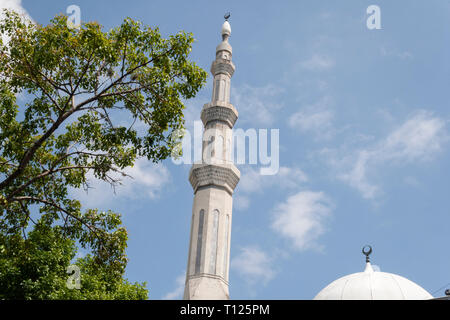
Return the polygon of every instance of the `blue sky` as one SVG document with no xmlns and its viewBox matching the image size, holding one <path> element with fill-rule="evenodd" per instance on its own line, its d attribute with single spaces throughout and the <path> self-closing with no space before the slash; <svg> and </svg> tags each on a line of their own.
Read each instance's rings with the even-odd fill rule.
<svg viewBox="0 0 450 320">
<path fill-rule="evenodd" d="M 208 71 L 214 57 L 224 13 L 231 10 L 233 60 L 237 68 L 232 80 L 231 101 L 240 113 L 235 128 L 280 129 L 280 170 L 276 176 L 259 176 L 257 166 L 241 165 L 241 180 L 235 192 L 231 246 L 230 292 L 232 299 L 311 299 L 330 282 L 349 273 L 362 271 L 365 263 L 360 249 L 367 243 L 373 246 L 372 262 L 383 271 L 399 274 L 416 282 L 434 295 L 442 295 L 443 291 L 434 292 L 450 281 L 448 239 L 450 224 L 449 82 L 450 78 L 450 0 L 416 1 L 270 1 L 41 1 L 23 0 L 21 5 L 36 22 L 43 24 L 72 4 L 80 6 L 82 21 L 99 21 L 106 30 L 120 24 L 127 16 L 158 27 L 165 36 L 184 30 L 194 33 L 196 39 L 191 58 Z M 127 277 L 132 281 L 148 281 L 150 299 L 181 298 L 187 259 L 193 191 L 188 181 L 189 165 L 174 165 L 170 159 L 156 166 L 140 159 L 129 172 L 136 178 L 128 181 L 114 194 L 108 185 L 92 182 L 96 189 L 88 195 L 76 193 L 85 205 L 121 212 L 129 233 Z M 199 118 L 202 105 L 211 99 L 211 79 L 209 75 L 208 83 L 195 99 L 186 102 L 187 128 Z M 381 30 L 368 30 L 366 8 L 374 3 L 381 8 Z M 1 5 L 16 3 L 20 1 L 0 1 Z"/>
</svg>

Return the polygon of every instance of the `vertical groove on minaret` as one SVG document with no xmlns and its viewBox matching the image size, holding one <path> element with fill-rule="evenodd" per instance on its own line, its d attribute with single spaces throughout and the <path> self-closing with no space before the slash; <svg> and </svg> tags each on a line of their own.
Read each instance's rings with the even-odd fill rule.
<svg viewBox="0 0 450 320">
<path fill-rule="evenodd" d="M 220 101 L 225 101 L 225 87 L 226 83 L 225 80 L 222 79 L 221 82 L 222 86 L 221 84 L 221 88 Z"/>
<path fill-rule="evenodd" d="M 219 216 L 219 212 L 218 210 L 214 210 L 212 214 L 213 215 L 212 220 L 211 242 L 211 249 L 209 271 L 210 274 L 216 274 L 216 270 L 217 250 L 218 234 Z"/>
<path fill-rule="evenodd" d="M 215 94 L 214 95 L 213 101 L 218 101 L 219 99 L 219 86 L 220 80 L 217 80 L 215 81 L 216 85 L 214 89 L 215 93 L 214 91 Z"/>
<path fill-rule="evenodd" d="M 192 273 L 192 268 L 190 267 L 191 251 L 191 246 L 189 246 L 188 259 L 188 263 L 186 273 L 187 277 L 188 276 Z M 193 229 L 194 225 L 195 217 L 193 214 L 191 220 L 190 238 L 190 242 L 191 244 L 193 239 L 192 239 L 194 235 L 193 234 Z"/>
<path fill-rule="evenodd" d="M 199 223 L 197 241 L 196 259 L 195 266 L 195 274 L 199 274 L 200 272 L 201 260 L 202 256 L 202 252 L 203 232 L 204 216 L 204 212 L 203 208 L 200 212 L 199 217 Z"/>
<path fill-rule="evenodd" d="M 229 214 L 225 215 L 225 223 L 224 242 L 224 246 L 223 265 L 223 277 L 226 278 L 227 272 L 228 253 L 228 245 L 229 227 Z"/>
</svg>

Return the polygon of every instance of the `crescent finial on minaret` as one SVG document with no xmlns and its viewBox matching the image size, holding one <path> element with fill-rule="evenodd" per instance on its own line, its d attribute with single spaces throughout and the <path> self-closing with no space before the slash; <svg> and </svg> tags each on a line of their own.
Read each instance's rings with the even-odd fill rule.
<svg viewBox="0 0 450 320">
<path fill-rule="evenodd" d="M 230 12 L 228 12 L 224 15 L 225 21 L 222 26 L 222 30 L 221 30 L 223 41 L 226 41 L 230 35 L 231 33 L 231 27 L 228 21 L 231 15 Z"/>
</svg>

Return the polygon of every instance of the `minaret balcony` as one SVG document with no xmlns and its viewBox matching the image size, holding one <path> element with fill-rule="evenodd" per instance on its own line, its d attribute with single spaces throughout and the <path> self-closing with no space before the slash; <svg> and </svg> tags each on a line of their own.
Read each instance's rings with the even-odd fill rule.
<svg viewBox="0 0 450 320">
<path fill-rule="evenodd" d="M 230 60 L 222 59 L 217 59 L 212 63 L 211 68 L 211 73 L 215 76 L 219 74 L 224 74 L 229 76 L 230 78 L 234 74 L 235 68 L 234 64 Z"/>
<path fill-rule="evenodd" d="M 227 102 L 221 101 L 213 101 L 215 102 L 208 103 L 204 105 L 201 114 L 201 119 L 205 127 L 208 122 L 214 121 L 218 121 L 223 122 L 228 124 L 232 129 L 238 117 L 238 113 L 235 107 L 231 104 Z"/>
<path fill-rule="evenodd" d="M 194 164 L 191 169 L 189 176 L 189 180 L 194 190 L 195 194 L 199 188 L 209 186 L 214 186 L 224 188 L 229 194 L 233 194 L 233 192 L 240 178 L 240 172 L 234 164 Z"/>
</svg>

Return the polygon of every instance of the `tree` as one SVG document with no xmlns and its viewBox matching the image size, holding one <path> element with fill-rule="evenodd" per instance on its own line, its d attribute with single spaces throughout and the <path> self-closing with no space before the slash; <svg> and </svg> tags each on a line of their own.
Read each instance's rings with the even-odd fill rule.
<svg viewBox="0 0 450 320">
<path fill-rule="evenodd" d="M 27 235 L 26 239 L 16 234 L 7 237 L 3 236 L 0 247 L 0 299 L 132 299 L 147 299 L 148 294 L 145 284 L 136 283 L 132 284 L 123 278 L 121 270 L 115 266 L 107 263 L 100 263 L 91 255 L 78 259 L 76 264 L 81 272 L 80 291 L 66 284 L 75 284 L 66 272 L 77 251 L 73 240 L 63 236 L 59 228 L 53 228 L 40 220 Z"/>
<path fill-rule="evenodd" d="M 67 28 L 66 16 L 57 16 L 45 27 L 33 23 L 11 11 L 5 11 L 5 18 L 0 24 L 0 32 L 10 38 L 7 44 L 0 42 L 0 298 L 143 298 L 147 291 L 141 284 L 129 284 L 123 277 L 127 261 L 125 253 L 128 232 L 121 224 L 120 215 L 111 211 L 103 212 L 93 208 L 83 210 L 79 201 L 70 197 L 70 188 L 88 188 L 88 173 L 115 186 L 121 182 L 116 175 L 133 164 L 138 157 L 145 157 L 150 161 L 157 162 L 167 158 L 176 149 L 177 139 L 173 139 L 172 133 L 183 128 L 183 99 L 193 98 L 206 80 L 206 72 L 187 59 L 193 42 L 193 35 L 181 32 L 164 39 L 157 28 L 152 29 L 128 18 L 118 27 L 105 32 L 97 22 L 85 23 L 79 29 Z M 74 259 L 79 246 L 91 253 L 75 263 L 81 268 L 82 289 L 69 291 L 65 285 L 67 277 L 66 268 Z"/>
</svg>

